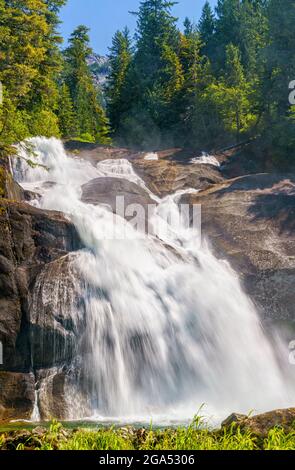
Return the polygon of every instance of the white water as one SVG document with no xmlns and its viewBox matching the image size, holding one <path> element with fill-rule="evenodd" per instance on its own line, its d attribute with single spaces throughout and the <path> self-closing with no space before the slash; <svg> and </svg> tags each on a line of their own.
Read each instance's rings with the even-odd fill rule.
<svg viewBox="0 0 295 470">
<path fill-rule="evenodd" d="M 220 167 L 220 164 L 216 157 L 205 152 L 202 152 L 202 156 L 196 157 L 191 160 L 191 163 L 196 164 L 206 164 L 215 166 Z"/>
<path fill-rule="evenodd" d="M 48 167 L 48 171 L 43 168 L 32 169 L 22 160 L 14 167 L 15 174 L 23 187 L 41 193 L 42 199 L 35 203 L 43 208 L 63 211 L 75 224 L 86 247 L 74 257 L 74 268 L 77 273 L 77 291 L 83 299 L 86 317 L 87 357 L 81 349 L 81 359 L 89 408 L 85 413 L 94 419 L 153 422 L 167 423 L 173 420 L 185 421 L 192 418 L 202 404 L 206 404 L 205 413 L 219 419 L 234 411 L 247 413 L 253 409 L 260 411 L 293 405 L 294 389 L 285 378 L 270 344 L 264 334 L 254 307 L 242 290 L 239 279 L 226 262 L 218 261 L 206 245 L 199 247 L 197 234 L 190 229 L 171 227 L 165 231 L 164 245 L 152 237 L 135 235 L 132 240 L 103 240 L 102 235 L 112 231 L 113 216 L 102 207 L 81 203 L 81 185 L 97 176 L 110 175 L 123 177 L 144 186 L 144 182 L 134 173 L 129 163 L 124 160 L 101 162 L 96 169 L 88 162 L 67 156 L 61 143 L 55 139 L 35 138 L 30 141 L 35 147 L 39 162 Z M 178 210 L 177 201 L 179 194 L 161 200 L 154 217 L 158 218 Z M 72 404 L 71 418 L 82 418 L 80 411 Z M 119 229 L 126 230 L 126 222 L 116 218 Z M 44 282 L 43 290 L 50 289 L 50 282 Z M 82 314 L 73 308 L 72 317 Z M 55 183 L 48 186 L 47 181 Z"/>
<path fill-rule="evenodd" d="M 144 160 L 149 161 L 158 161 L 159 159 L 159 157 L 157 153 L 152 152 L 145 154 Z"/>
<path fill-rule="evenodd" d="M 38 392 L 36 388 L 35 393 L 35 398 L 33 410 L 31 418 L 32 423 L 33 422 L 39 422 L 41 418 L 38 404 Z"/>
</svg>

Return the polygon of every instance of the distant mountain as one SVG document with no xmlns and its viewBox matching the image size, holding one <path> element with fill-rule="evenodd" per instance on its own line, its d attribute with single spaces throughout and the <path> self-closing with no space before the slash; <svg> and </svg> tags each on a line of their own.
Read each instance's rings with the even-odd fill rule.
<svg viewBox="0 0 295 470">
<path fill-rule="evenodd" d="M 88 64 L 93 76 L 95 84 L 101 87 L 105 86 L 110 69 L 109 61 L 108 57 L 93 53 L 88 58 Z"/>
</svg>

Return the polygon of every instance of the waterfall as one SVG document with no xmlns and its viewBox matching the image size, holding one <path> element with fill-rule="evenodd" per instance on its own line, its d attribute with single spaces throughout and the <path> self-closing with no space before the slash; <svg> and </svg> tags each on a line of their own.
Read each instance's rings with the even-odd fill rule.
<svg viewBox="0 0 295 470">
<path fill-rule="evenodd" d="M 163 237 L 161 229 L 152 236 L 132 233 L 132 239 L 113 239 L 108 236 L 116 222 L 116 230 L 135 231 L 125 220 L 116 217 L 103 207 L 86 204 L 81 201 L 81 186 L 94 178 L 108 176 L 124 178 L 145 187 L 144 183 L 134 172 L 130 163 L 125 160 L 100 162 L 96 167 L 76 156 L 67 156 L 60 140 L 37 137 L 30 140 L 40 167 L 33 168 L 23 160 L 29 158 L 24 148 L 20 149 L 23 158 L 14 163 L 14 174 L 22 186 L 41 195 L 36 204 L 43 209 L 60 210 L 73 221 L 86 248 L 75 255 L 72 261 L 76 279 L 77 294 L 83 301 L 78 305 L 73 302 L 71 315 L 80 319 L 82 304 L 85 322 L 78 363 L 81 368 L 80 379 L 83 383 L 83 392 L 87 397 L 91 416 L 100 419 L 115 418 L 164 422 L 170 419 L 186 420 L 192 418 L 202 404 L 206 404 L 208 413 L 221 418 L 230 412 L 262 411 L 290 405 L 294 388 L 289 385 L 277 360 L 273 347 L 265 335 L 254 306 L 243 290 L 237 275 L 226 262 L 215 258 L 207 243 L 200 245 L 195 231 L 187 227 L 168 226 Z M 167 225 L 167 215 L 178 212 L 179 193 L 160 200 L 153 218 L 153 223 L 160 219 Z M 72 415 L 79 419 L 78 413 L 73 403 Z"/>
<path fill-rule="evenodd" d="M 36 388 L 35 393 L 35 397 L 33 411 L 31 416 L 31 420 L 32 422 L 36 422 L 40 421 L 40 414 L 38 404 L 38 392 Z"/>
</svg>

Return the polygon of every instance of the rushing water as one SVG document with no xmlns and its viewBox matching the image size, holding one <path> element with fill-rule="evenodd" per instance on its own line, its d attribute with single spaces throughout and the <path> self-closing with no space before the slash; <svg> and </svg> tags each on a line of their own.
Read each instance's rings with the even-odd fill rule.
<svg viewBox="0 0 295 470">
<path fill-rule="evenodd" d="M 191 161 L 192 164 L 205 164 L 212 165 L 218 167 L 220 167 L 220 164 L 216 157 L 205 152 L 202 152 L 202 155 L 198 157 L 193 158 Z"/>
<path fill-rule="evenodd" d="M 197 233 L 189 228 L 166 225 L 167 214 L 178 212 L 178 194 L 161 200 L 154 198 L 158 206 L 153 218 L 154 224 L 161 219 L 167 230 L 157 230 L 158 237 L 132 233 L 134 229 L 119 217 L 115 218 L 103 207 L 86 204 L 81 201 L 81 186 L 94 178 L 109 176 L 125 178 L 145 188 L 145 184 L 134 172 L 130 163 L 125 160 L 101 162 L 95 167 L 86 161 L 66 155 L 61 142 L 55 139 L 35 138 L 30 141 L 35 149 L 37 162 L 45 166 L 33 168 L 26 164 L 27 152 L 23 149 L 19 152 L 24 157 L 14 165 L 15 176 L 24 188 L 37 192 L 42 197 L 32 203 L 42 208 L 62 211 L 73 221 L 86 248 L 73 257 L 74 288 L 82 302 L 70 304 L 64 294 L 64 306 L 79 325 L 80 315 L 85 315 L 81 336 L 86 337 L 72 366 L 81 368 L 83 385 L 79 393 L 83 394 L 88 407 L 78 406 L 74 388 L 69 388 L 70 417 L 77 420 L 88 415 L 97 420 L 150 421 L 167 423 L 173 419 L 183 421 L 192 418 L 202 404 L 206 404 L 205 413 L 220 418 L 233 411 L 248 412 L 253 409 L 261 411 L 291 405 L 293 388 L 284 376 L 271 345 L 264 333 L 254 306 L 242 290 L 238 277 L 228 264 L 215 258 L 206 244 L 200 246 Z M 54 287 L 45 275 L 36 295 L 45 299 L 53 294 Z M 107 235 L 112 233 L 114 222 L 119 230 L 133 234 L 132 239 L 113 239 Z"/>
</svg>

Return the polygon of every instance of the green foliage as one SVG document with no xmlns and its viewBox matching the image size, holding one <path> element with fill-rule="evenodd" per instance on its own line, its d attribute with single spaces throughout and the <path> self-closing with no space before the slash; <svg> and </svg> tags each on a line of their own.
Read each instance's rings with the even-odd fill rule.
<svg viewBox="0 0 295 470">
<path fill-rule="evenodd" d="M 117 31 L 113 38 L 109 56 L 110 72 L 108 78 L 108 82 L 106 91 L 108 102 L 108 111 L 112 128 L 115 133 L 119 130 L 122 116 L 127 109 L 127 89 L 126 91 L 129 69 L 132 57 L 131 41 L 128 30 L 126 27 L 123 32 Z"/>
<path fill-rule="evenodd" d="M 212 9 L 209 2 L 207 0 L 203 8 L 202 13 L 200 20 L 198 24 L 198 30 L 202 44 L 202 53 L 212 60 L 215 47 L 215 36 L 216 20 Z"/>
<path fill-rule="evenodd" d="M 258 138 L 262 153 L 269 163 L 285 170 L 294 167 L 294 142 L 295 128 L 294 110 L 288 101 L 288 83 L 295 79 L 295 0 L 218 0 L 214 12 L 206 0 L 198 26 L 186 17 L 183 33 L 178 30 L 172 8 L 176 2 L 165 0 L 141 0 L 137 14 L 137 28 L 133 43 L 127 29 L 115 33 L 109 55 L 110 66 L 105 100 L 100 89 L 94 84 L 87 60 L 90 53 L 88 29 L 84 26 L 77 27 L 70 37 L 69 45 L 62 55 L 60 51 L 61 39 L 57 31 L 59 20 L 59 10 L 66 0 L 0 0 L 0 79 L 4 85 L 4 101 L 0 108 L 0 140 L 5 144 L 11 144 L 36 134 L 52 135 L 109 145 L 111 132 L 116 140 L 127 145 L 152 149 L 163 146 L 172 145 L 209 149 L 228 145 L 246 138 Z"/>
<path fill-rule="evenodd" d="M 77 136 L 87 135 L 91 136 L 91 140 L 104 144 L 110 144 L 108 120 L 101 105 L 100 95 L 93 82 L 92 76 L 87 64 L 87 59 L 92 51 L 89 45 L 89 37 L 88 35 L 89 29 L 82 25 L 77 27 L 70 37 L 68 48 L 64 52 L 65 67 L 63 81 L 61 88 L 61 93 L 66 97 L 65 106 L 61 102 L 59 108 L 59 115 L 61 124 L 63 128 L 64 135 L 69 136 L 73 129 L 74 120 Z M 65 118 L 71 115 L 69 127 L 66 125 Z"/>
<path fill-rule="evenodd" d="M 76 135 L 76 117 L 72 100 L 69 88 L 65 83 L 62 83 L 59 91 L 58 112 L 59 128 L 63 136 L 67 138 Z"/>
<path fill-rule="evenodd" d="M 39 109 L 37 108 L 34 112 L 29 122 L 30 135 L 41 135 L 45 137 L 54 137 L 52 136 L 60 137 L 60 133 L 58 123 L 58 118 L 55 113 L 49 109 Z"/>
<path fill-rule="evenodd" d="M 6 442 L 9 442 L 9 449 L 24 450 L 142 450 L 156 451 L 167 450 L 248 450 L 295 450 L 295 428 L 291 428 L 287 433 L 283 428 L 278 426 L 270 430 L 266 436 L 256 435 L 233 424 L 231 428 L 224 428 L 217 430 L 208 428 L 202 418 L 197 416 L 188 427 L 157 429 L 150 428 L 136 429 L 130 427 L 120 428 L 103 428 L 95 430 L 85 429 L 78 429 L 73 431 L 63 428 L 61 424 L 55 421 L 51 423 L 48 430 L 41 433 L 16 431 L 11 434 L 7 433 L 0 434 L 0 449 L 6 449 Z"/>
<path fill-rule="evenodd" d="M 111 50 L 111 67 L 108 106 L 108 110 L 115 138 L 130 145 L 152 148 L 169 145 L 179 145 L 199 148 L 222 147 L 238 141 L 259 137 L 259 145 L 271 164 L 280 165 L 285 169 L 290 168 L 294 154 L 294 114 L 288 102 L 288 83 L 295 78 L 295 0 L 218 0 L 215 12 L 206 0 L 197 28 L 187 17 L 184 24 L 184 34 L 178 32 L 172 12 L 173 2 L 162 0 L 142 0 L 137 14 L 137 29 L 133 50 L 128 35 L 116 32 Z"/>
<path fill-rule="evenodd" d="M 211 144 L 238 139 L 241 134 L 254 132 L 258 112 L 254 102 L 258 81 L 257 75 L 248 79 L 248 69 L 243 62 L 251 63 L 247 55 L 251 50 L 252 68 L 256 65 L 258 44 L 262 44 L 262 26 L 257 29 L 255 14 L 262 11 L 261 1 L 254 2 L 234 0 L 219 0 L 215 16 L 208 1 L 204 6 L 197 29 L 187 17 L 184 26 L 184 35 L 177 31 L 171 9 L 174 3 L 161 0 L 146 0 L 141 2 L 137 18 L 137 27 L 135 48 L 133 54 L 128 36 L 116 32 L 111 50 L 111 66 L 108 109 L 115 136 L 125 140 L 128 144 L 151 148 L 168 144 L 187 145 L 191 147 L 207 146 Z M 247 38 L 241 37 L 240 32 L 243 22 L 247 24 Z"/>
<path fill-rule="evenodd" d="M 295 60 L 294 56 L 295 44 L 295 0 L 269 0 L 267 9 L 268 29 L 268 42 L 266 46 L 263 50 L 263 72 L 261 76 L 260 96 L 261 116 L 261 124 L 263 137 L 267 153 L 271 155 L 273 164 L 283 169 L 294 168 L 294 161 L 295 155 L 294 146 L 295 124 L 293 108 L 288 101 L 288 86 L 295 76 Z"/>
<path fill-rule="evenodd" d="M 61 69 L 61 55 L 59 51 L 59 46 L 61 39 L 57 33 L 58 17 L 59 8 L 64 4 L 65 0 L 20 0 L 16 2 L 11 0 L 0 0 L 0 79 L 4 86 L 4 98 L 3 103 L 0 107 L 0 140 L 5 143 L 10 144 L 23 139 L 36 133 L 43 133 L 43 135 L 60 135 L 55 114 L 58 97 L 56 78 Z"/>
<path fill-rule="evenodd" d="M 121 88 L 120 100 L 123 104 L 121 113 L 119 135 L 124 137 L 127 142 L 141 146 L 156 145 L 173 124 L 173 117 L 171 113 L 175 97 L 183 81 L 182 67 L 178 56 L 179 42 L 179 34 L 175 25 L 176 20 L 171 13 L 171 9 L 174 3 L 163 0 L 147 0 L 141 2 L 137 16 L 136 46 L 126 78 L 125 86 Z M 113 62 L 111 75 L 117 73 Z"/>
<path fill-rule="evenodd" d="M 86 60 L 91 50 L 89 46 L 88 30 L 83 26 L 77 28 L 71 36 L 69 48 L 65 52 L 65 62 L 60 51 L 61 38 L 57 32 L 59 21 L 59 9 L 65 4 L 66 0 L 0 0 L 0 79 L 4 86 L 4 100 L 0 108 L 0 141 L 10 144 L 34 135 L 71 137 L 76 135 L 89 134 L 91 141 L 110 144 L 108 122 L 101 104 L 101 92 L 95 88 Z"/>
</svg>

